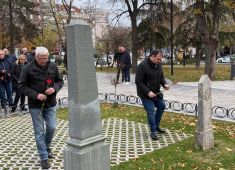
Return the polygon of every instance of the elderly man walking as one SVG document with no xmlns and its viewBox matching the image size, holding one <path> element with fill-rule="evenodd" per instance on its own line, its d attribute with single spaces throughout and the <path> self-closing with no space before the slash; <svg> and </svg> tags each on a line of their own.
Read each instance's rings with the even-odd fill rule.
<svg viewBox="0 0 235 170">
<path fill-rule="evenodd" d="M 29 109 L 32 119 L 34 131 L 35 138 L 37 147 L 41 160 L 41 165 L 44 170 L 50 168 L 48 158 L 53 158 L 52 152 L 50 147 L 56 126 L 56 95 L 58 91 L 62 88 L 63 84 L 63 80 L 56 65 L 48 60 L 49 53 L 46 47 L 37 47 L 35 53 L 35 59 L 26 66 L 23 70 L 20 77 L 19 84 L 19 90 L 23 93 L 28 96 Z M 43 125 L 45 121 L 45 126 Z"/>
</svg>

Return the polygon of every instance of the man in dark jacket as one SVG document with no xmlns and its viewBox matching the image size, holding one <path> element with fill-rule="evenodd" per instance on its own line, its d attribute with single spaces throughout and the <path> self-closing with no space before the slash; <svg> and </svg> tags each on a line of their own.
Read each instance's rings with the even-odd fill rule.
<svg viewBox="0 0 235 170">
<path fill-rule="evenodd" d="M 27 58 L 27 62 L 29 62 L 33 61 L 35 57 L 35 53 L 36 47 L 32 47 L 31 50 L 31 52 L 28 52 L 25 54 Z"/>
<path fill-rule="evenodd" d="M 23 70 L 20 77 L 19 84 L 19 90 L 23 93 L 28 96 L 29 108 L 30 113 L 32 118 L 35 136 L 38 151 L 41 159 L 41 163 L 42 169 L 46 169 L 51 167 L 50 166 L 47 158 L 52 158 L 52 153 L 50 147 L 56 126 L 56 95 L 58 91 L 62 88 L 63 84 L 63 80 L 56 65 L 48 60 L 49 52 L 45 47 L 37 47 L 35 54 L 35 59 L 27 65 Z M 46 125 L 46 129 L 44 132 L 44 121 Z"/>
<path fill-rule="evenodd" d="M 7 59 L 12 65 L 17 59 L 18 58 L 14 55 L 10 54 L 8 49 L 6 48 L 3 49 L 3 50 L 5 53 L 5 59 Z"/>
<path fill-rule="evenodd" d="M 122 70 L 123 75 L 124 73 L 124 78 L 125 84 L 130 84 L 130 74 L 131 62 L 131 58 L 129 52 L 127 52 L 125 48 L 122 46 L 119 47 L 119 52 L 121 53 L 120 66 Z"/>
<path fill-rule="evenodd" d="M 151 53 L 149 57 L 143 61 L 138 65 L 136 75 L 135 82 L 137 86 L 137 93 L 140 98 L 147 113 L 148 122 L 150 127 L 152 140 L 158 140 L 157 135 L 157 133 L 165 133 L 165 131 L 161 129 L 160 128 L 160 123 L 165 107 L 165 102 L 164 102 L 162 93 L 160 91 L 160 86 L 164 86 L 162 87 L 168 91 L 169 87 L 166 82 L 164 77 L 161 63 L 162 61 L 162 53 L 160 50 L 156 50 Z M 157 110 L 155 112 L 155 108 L 156 106 Z"/>
<path fill-rule="evenodd" d="M 11 107 L 13 105 L 12 92 L 12 84 L 11 71 L 12 65 L 8 59 L 6 58 L 5 53 L 3 50 L 0 50 L 0 92 L 1 104 L 3 108 L 5 108 L 7 101 Z M 5 94 L 5 92 L 7 94 L 7 98 Z"/>
<path fill-rule="evenodd" d="M 122 70 L 120 66 L 121 55 L 123 55 L 118 51 L 117 51 L 114 56 L 114 61 L 116 64 L 117 71 L 116 76 L 116 80 L 118 84 L 119 82 L 120 73 L 123 71 Z M 122 82 L 124 81 L 124 76 L 122 72 Z"/>
</svg>

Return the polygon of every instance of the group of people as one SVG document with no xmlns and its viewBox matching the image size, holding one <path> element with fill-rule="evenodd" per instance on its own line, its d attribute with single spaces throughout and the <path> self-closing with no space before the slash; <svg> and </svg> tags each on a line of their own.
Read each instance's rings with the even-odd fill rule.
<svg viewBox="0 0 235 170">
<path fill-rule="evenodd" d="M 9 49 L 5 48 L 2 50 L 0 50 L 0 96 L 1 104 L 2 108 L 5 108 L 7 104 L 12 108 L 10 112 L 15 112 L 18 105 L 19 99 L 21 99 L 20 106 L 20 110 L 24 111 L 28 110 L 25 107 L 25 95 L 21 93 L 20 92 L 18 88 L 18 83 L 20 76 L 23 67 L 28 63 L 27 60 L 31 60 L 34 58 L 33 53 L 25 51 L 28 49 L 24 48 L 23 47 L 22 52 L 21 54 L 18 58 L 14 55 L 9 54 Z M 13 100 L 13 92 L 15 92 L 15 97 L 13 102 Z"/>
<path fill-rule="evenodd" d="M 20 56 L 17 58 L 13 55 L 9 54 L 7 49 L 0 50 L 0 91 L 1 103 L 2 107 L 6 107 L 7 101 L 12 108 L 11 112 L 14 112 L 17 106 L 19 100 L 21 97 L 21 110 L 27 110 L 24 106 L 25 96 L 29 97 L 28 98 L 28 102 L 29 110 L 32 120 L 33 126 L 37 149 L 41 160 L 41 165 L 42 169 L 46 169 L 50 168 L 50 165 L 48 159 L 53 157 L 52 151 L 50 147 L 55 130 L 56 126 L 56 95 L 58 91 L 62 88 L 63 84 L 63 79 L 60 73 L 56 64 L 48 60 L 49 52 L 47 48 L 43 47 L 39 47 L 35 48 L 32 48 L 32 52 L 28 52 L 26 48 L 23 48 Z M 16 91 L 14 102 L 13 103 L 12 90 Z"/>
<path fill-rule="evenodd" d="M 23 104 L 26 96 L 28 96 L 29 111 L 32 119 L 37 149 L 41 160 L 41 165 L 42 169 L 48 169 L 50 166 L 48 159 L 53 158 L 52 151 L 50 147 L 56 126 L 56 95 L 63 85 L 63 79 L 56 64 L 48 60 L 49 54 L 48 49 L 44 47 L 37 47 L 33 53 L 27 55 L 26 48 L 22 49 L 22 54 L 17 58 L 14 56 L 10 56 L 6 50 L 0 50 L 0 91 L 1 103 L 3 107 L 5 106 L 7 101 L 14 107 L 17 106 L 20 97 L 23 110 Z M 135 80 L 137 88 L 137 94 L 140 98 L 147 113 L 147 117 L 151 133 L 152 140 L 158 140 L 158 133 L 167 133 L 162 129 L 160 127 L 160 122 L 164 112 L 165 107 L 165 103 L 163 99 L 163 95 L 160 90 L 161 85 L 166 91 L 170 88 L 165 79 L 161 63 L 162 61 L 162 52 L 159 50 L 154 50 L 147 59 L 143 61 L 138 65 Z M 130 83 L 130 70 L 131 66 L 130 55 L 123 46 L 119 46 L 119 50 L 114 59 L 117 64 L 117 81 L 119 81 L 120 72 L 122 72 L 122 82 Z M 13 84 L 13 88 L 16 89 L 16 94 L 14 104 L 12 98 L 12 82 Z M 5 93 L 7 94 L 7 98 L 5 97 Z"/>
</svg>

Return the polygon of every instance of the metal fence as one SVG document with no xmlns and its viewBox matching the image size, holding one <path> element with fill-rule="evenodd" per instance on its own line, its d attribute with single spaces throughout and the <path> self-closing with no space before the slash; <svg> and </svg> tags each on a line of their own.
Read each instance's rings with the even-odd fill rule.
<svg viewBox="0 0 235 170">
<path fill-rule="evenodd" d="M 121 104 L 128 104 L 138 106 L 142 106 L 142 103 L 140 98 L 136 96 L 130 96 L 122 94 L 115 95 L 114 93 L 99 93 L 98 95 L 100 102 L 112 102 L 116 101 Z M 197 116 L 198 112 L 198 105 L 194 103 L 184 103 L 177 101 L 171 101 L 165 100 L 166 108 L 167 111 L 171 111 L 175 112 L 186 113 L 192 115 Z M 227 120 L 235 120 L 235 108 L 227 108 L 219 106 L 214 106 L 212 109 L 212 113 L 213 117 L 222 119 Z M 58 99 L 58 107 L 67 107 L 68 105 L 68 99 L 67 97 L 63 97 L 65 98 Z"/>
<path fill-rule="evenodd" d="M 136 96 L 130 96 L 122 94 L 115 95 L 114 93 L 99 93 L 98 95 L 100 103 L 101 102 L 112 102 L 116 101 L 121 104 L 126 104 L 138 106 L 142 106 L 142 103 L 140 98 Z M 192 115 L 197 116 L 198 112 L 198 105 L 194 103 L 184 103 L 177 101 L 171 101 L 165 100 L 166 107 L 166 111 L 170 111 L 184 113 Z M 227 108 L 219 106 L 214 106 L 212 109 L 212 117 L 230 121 L 234 121 L 235 119 L 235 108 Z M 57 99 L 57 107 L 59 108 L 68 107 L 68 97 L 65 97 Z M 6 115 L 11 112 L 11 107 L 7 107 L 4 111 L 0 111 Z M 18 106 L 17 110 L 20 111 L 20 109 Z M 27 109 L 27 103 L 25 106 L 26 106 Z M 28 111 L 27 112 L 23 112 L 23 113 L 27 113 Z"/>
</svg>

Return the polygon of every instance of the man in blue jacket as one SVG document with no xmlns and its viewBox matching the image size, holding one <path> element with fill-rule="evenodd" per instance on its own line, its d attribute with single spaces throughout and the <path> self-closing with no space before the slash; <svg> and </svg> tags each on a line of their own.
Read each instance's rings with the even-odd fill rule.
<svg viewBox="0 0 235 170">
<path fill-rule="evenodd" d="M 160 86 L 161 86 L 168 91 L 169 87 L 164 77 L 161 63 L 162 61 L 162 53 L 160 50 L 156 50 L 152 52 L 148 58 L 144 60 L 138 65 L 136 75 L 135 81 L 137 88 L 137 93 L 139 97 L 140 97 L 145 110 L 146 110 L 147 114 L 148 121 L 151 132 L 151 136 L 152 140 L 158 140 L 157 135 L 157 133 L 165 133 L 165 131 L 160 128 L 160 123 L 165 107 L 165 103 L 163 99 L 163 95 L 160 91 Z M 157 108 L 157 110 L 154 109 Z"/>
</svg>

